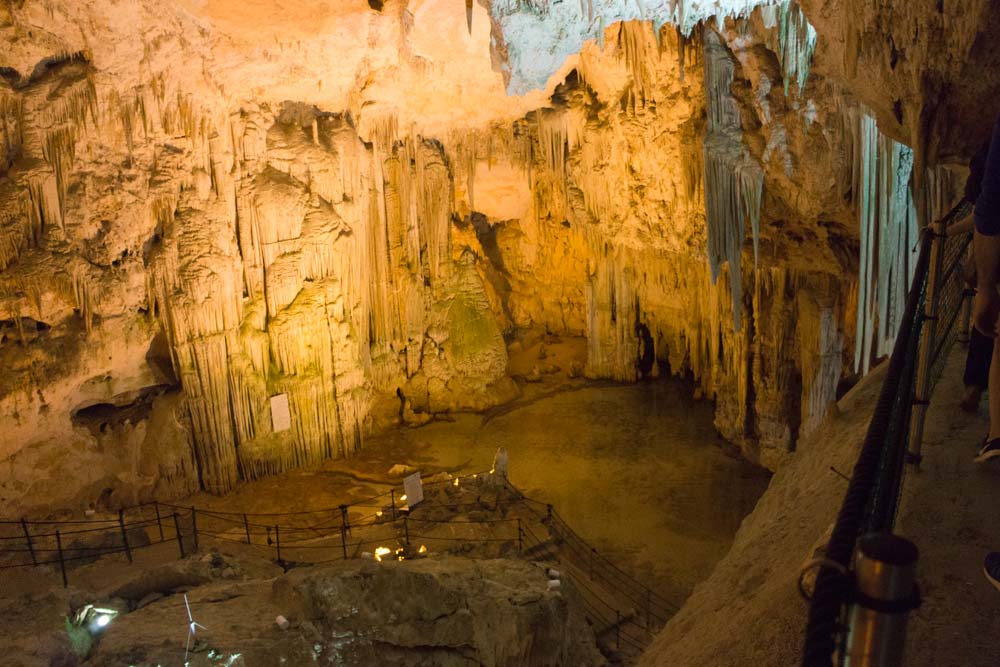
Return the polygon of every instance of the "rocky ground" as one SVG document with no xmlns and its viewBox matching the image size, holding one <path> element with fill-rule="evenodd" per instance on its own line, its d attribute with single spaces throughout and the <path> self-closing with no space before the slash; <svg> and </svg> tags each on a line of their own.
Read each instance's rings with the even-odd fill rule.
<svg viewBox="0 0 1000 667">
<path fill-rule="evenodd" d="M 184 660 L 188 623 L 183 594 L 187 595 L 194 619 L 206 627 L 197 630 L 188 664 L 193 666 L 307 664 L 384 665 L 596 665 L 605 663 L 568 585 L 551 591 L 544 567 L 522 560 L 478 560 L 456 556 L 403 561 L 350 560 L 324 566 L 296 568 L 285 574 L 277 566 L 240 550 L 226 549 L 163 564 L 146 563 L 117 573 L 126 577 L 111 587 L 88 586 L 47 592 L 23 606 L 27 596 L 4 605 L 4 633 L 9 643 L 4 664 L 18 666 L 88 664 L 98 666 L 181 664 Z M 85 600 L 97 607 L 122 611 L 100 630 L 93 615 L 78 628 L 66 625 L 63 616 L 71 605 L 78 608 Z"/>
<path fill-rule="evenodd" d="M 572 580 L 529 558 L 527 537 L 521 558 L 520 511 L 527 533 L 544 535 L 540 514 L 533 514 L 506 490 L 479 479 L 428 486 L 426 500 L 410 515 L 407 523 L 363 522 L 353 517 L 347 559 L 342 559 L 338 530 L 332 538 L 283 530 L 285 546 L 278 561 L 271 533 L 264 539 L 253 524 L 254 544 L 243 544 L 242 526 L 229 531 L 219 515 L 204 512 L 199 522 L 200 547 L 195 553 L 190 533 L 184 536 L 186 556 L 180 559 L 174 540 L 133 550 L 134 564 L 118 553 L 69 564 L 69 588 L 63 588 L 56 567 L 6 569 L 5 595 L 0 603 L 0 629 L 8 640 L 7 665 L 160 665 L 184 662 L 188 624 L 185 597 L 198 624 L 187 664 L 192 666 L 306 664 L 367 665 L 597 665 L 606 662 Z M 145 543 L 156 539 L 155 524 L 147 529 Z M 279 517 L 288 530 L 296 517 Z M 133 548 L 143 544 L 132 534 Z"/>
</svg>

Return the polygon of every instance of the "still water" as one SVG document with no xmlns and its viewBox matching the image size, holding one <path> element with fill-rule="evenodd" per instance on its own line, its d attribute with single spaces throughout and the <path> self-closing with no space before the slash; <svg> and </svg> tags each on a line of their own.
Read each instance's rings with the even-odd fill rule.
<svg viewBox="0 0 1000 667">
<path fill-rule="evenodd" d="M 530 497 L 554 504 L 569 524 L 600 551 L 620 561 L 631 573 L 651 579 L 670 598 L 681 601 L 727 551 L 740 522 L 752 509 L 767 486 L 770 475 L 735 455 L 714 429 L 712 405 L 692 400 L 689 386 L 670 380 L 633 385 L 591 387 L 553 395 L 496 416 L 460 415 L 452 422 L 435 422 L 418 429 L 405 429 L 368 441 L 366 448 L 397 452 L 419 466 L 473 472 L 489 468 L 496 448 L 506 447 L 509 454 L 509 475 L 513 483 Z"/>
</svg>

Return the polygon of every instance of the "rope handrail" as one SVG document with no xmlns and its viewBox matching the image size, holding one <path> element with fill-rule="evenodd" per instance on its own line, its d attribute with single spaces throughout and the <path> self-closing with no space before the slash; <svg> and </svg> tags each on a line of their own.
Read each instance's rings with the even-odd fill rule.
<svg viewBox="0 0 1000 667">
<path fill-rule="evenodd" d="M 899 335 L 896 339 L 887 370 L 860 453 L 857 460 L 826 551 L 826 558 L 845 568 L 849 568 L 857 538 L 861 533 L 866 511 L 873 499 L 893 412 L 906 368 L 913 329 L 920 326 L 917 312 L 925 290 L 933 235 L 925 234 L 922 239 L 912 286 L 909 292 Z M 837 623 L 846 599 L 847 592 L 840 570 L 830 565 L 824 565 L 819 569 L 809 612 L 802 663 L 808 667 L 832 664 L 832 656 L 836 647 Z"/>
<path fill-rule="evenodd" d="M 949 239 L 939 234 L 926 233 L 921 237 L 920 249 L 902 319 L 875 406 L 825 553 L 825 564 L 819 568 L 810 604 L 802 660 L 804 667 L 831 667 L 844 630 L 842 622 L 852 587 L 848 574 L 858 538 L 865 532 L 886 532 L 892 529 L 898 507 L 904 469 L 911 443 L 911 415 L 916 404 L 925 411 L 929 394 L 929 375 L 944 351 L 968 293 L 958 288 L 958 302 L 949 305 L 939 304 L 941 293 L 963 279 L 957 270 L 972 237 L 959 238 L 950 259 L 943 256 Z M 919 422 L 915 439 L 919 441 L 926 412 L 922 411 L 916 418 Z M 924 322 L 940 319 L 944 326 L 936 331 L 933 325 L 925 331 Z M 918 396 L 918 363 L 925 378 Z M 919 463 L 919 454 L 909 462 Z M 926 305 L 933 313 L 922 312 Z M 940 313 L 938 308 L 947 308 L 947 313 Z"/>
</svg>

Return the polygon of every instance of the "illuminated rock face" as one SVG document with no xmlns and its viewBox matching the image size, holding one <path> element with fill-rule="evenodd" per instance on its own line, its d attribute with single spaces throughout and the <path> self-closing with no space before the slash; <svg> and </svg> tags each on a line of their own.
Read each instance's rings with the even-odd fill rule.
<svg viewBox="0 0 1000 667">
<path fill-rule="evenodd" d="M 239 482 L 357 450 L 367 434 L 435 412 L 480 410 L 514 398 L 503 335 L 530 328 L 587 337 L 586 375 L 629 382 L 664 370 L 693 376 L 717 406 L 717 426 L 751 457 L 776 468 L 821 419 L 855 356 L 859 289 L 855 125 L 861 108 L 837 82 L 802 71 L 813 39 L 792 4 L 724 3 L 725 22 L 694 28 L 711 3 L 646 3 L 656 28 L 613 3 L 584 2 L 607 19 L 599 31 L 588 22 L 569 52 L 556 40 L 534 78 L 523 69 L 529 17 L 553 20 L 555 8 L 524 15 L 528 3 L 475 4 L 471 34 L 461 5 L 440 0 L 329 3 L 245 1 L 92 3 L 24 0 L 0 10 L 0 316 L 4 373 L 0 374 L 0 497 L 12 507 L 183 494 L 199 487 L 223 493 Z M 275 431 L 270 398 L 288 401 L 290 429 Z M 677 31 L 654 11 L 692 8 Z"/>
</svg>

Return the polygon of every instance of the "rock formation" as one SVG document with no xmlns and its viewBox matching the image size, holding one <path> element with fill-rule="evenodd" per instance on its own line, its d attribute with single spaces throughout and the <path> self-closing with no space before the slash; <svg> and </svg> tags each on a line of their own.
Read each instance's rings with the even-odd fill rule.
<svg viewBox="0 0 1000 667">
<path fill-rule="evenodd" d="M 900 92 L 905 118 L 892 122 L 883 101 L 842 76 L 856 68 L 872 81 L 886 73 L 868 63 L 886 44 L 816 2 L 699 1 L 480 2 L 467 15 L 442 0 L 332 3 L 201 2 L 10 0 L 0 6 L 0 347 L 5 370 L 0 377 L 0 499 L 12 510 L 182 495 L 198 487 L 222 494 L 240 482 L 358 450 L 367 434 L 398 424 L 399 416 L 481 409 L 512 399 L 518 390 L 507 374 L 505 338 L 529 328 L 587 337 L 586 375 L 628 382 L 663 371 L 692 377 L 717 404 L 717 427 L 748 455 L 776 469 L 824 416 L 842 378 L 865 371 L 892 343 L 912 262 L 918 216 L 931 210 L 930 196 L 912 195 L 910 173 L 945 203 L 961 185 L 962 169 L 938 164 L 969 146 L 909 109 L 969 72 L 958 60 L 975 44 L 963 36 L 928 85 Z M 874 28 L 896 38 L 901 9 L 886 2 L 871 10 Z M 895 59 L 914 79 L 928 61 L 914 49 Z M 941 33 L 957 20 L 950 9 L 939 20 L 912 14 Z M 846 42 L 816 40 L 839 26 Z M 985 2 L 970 2 L 970 16 L 986 17 Z M 862 44 L 860 66 L 842 54 Z"/>
</svg>

